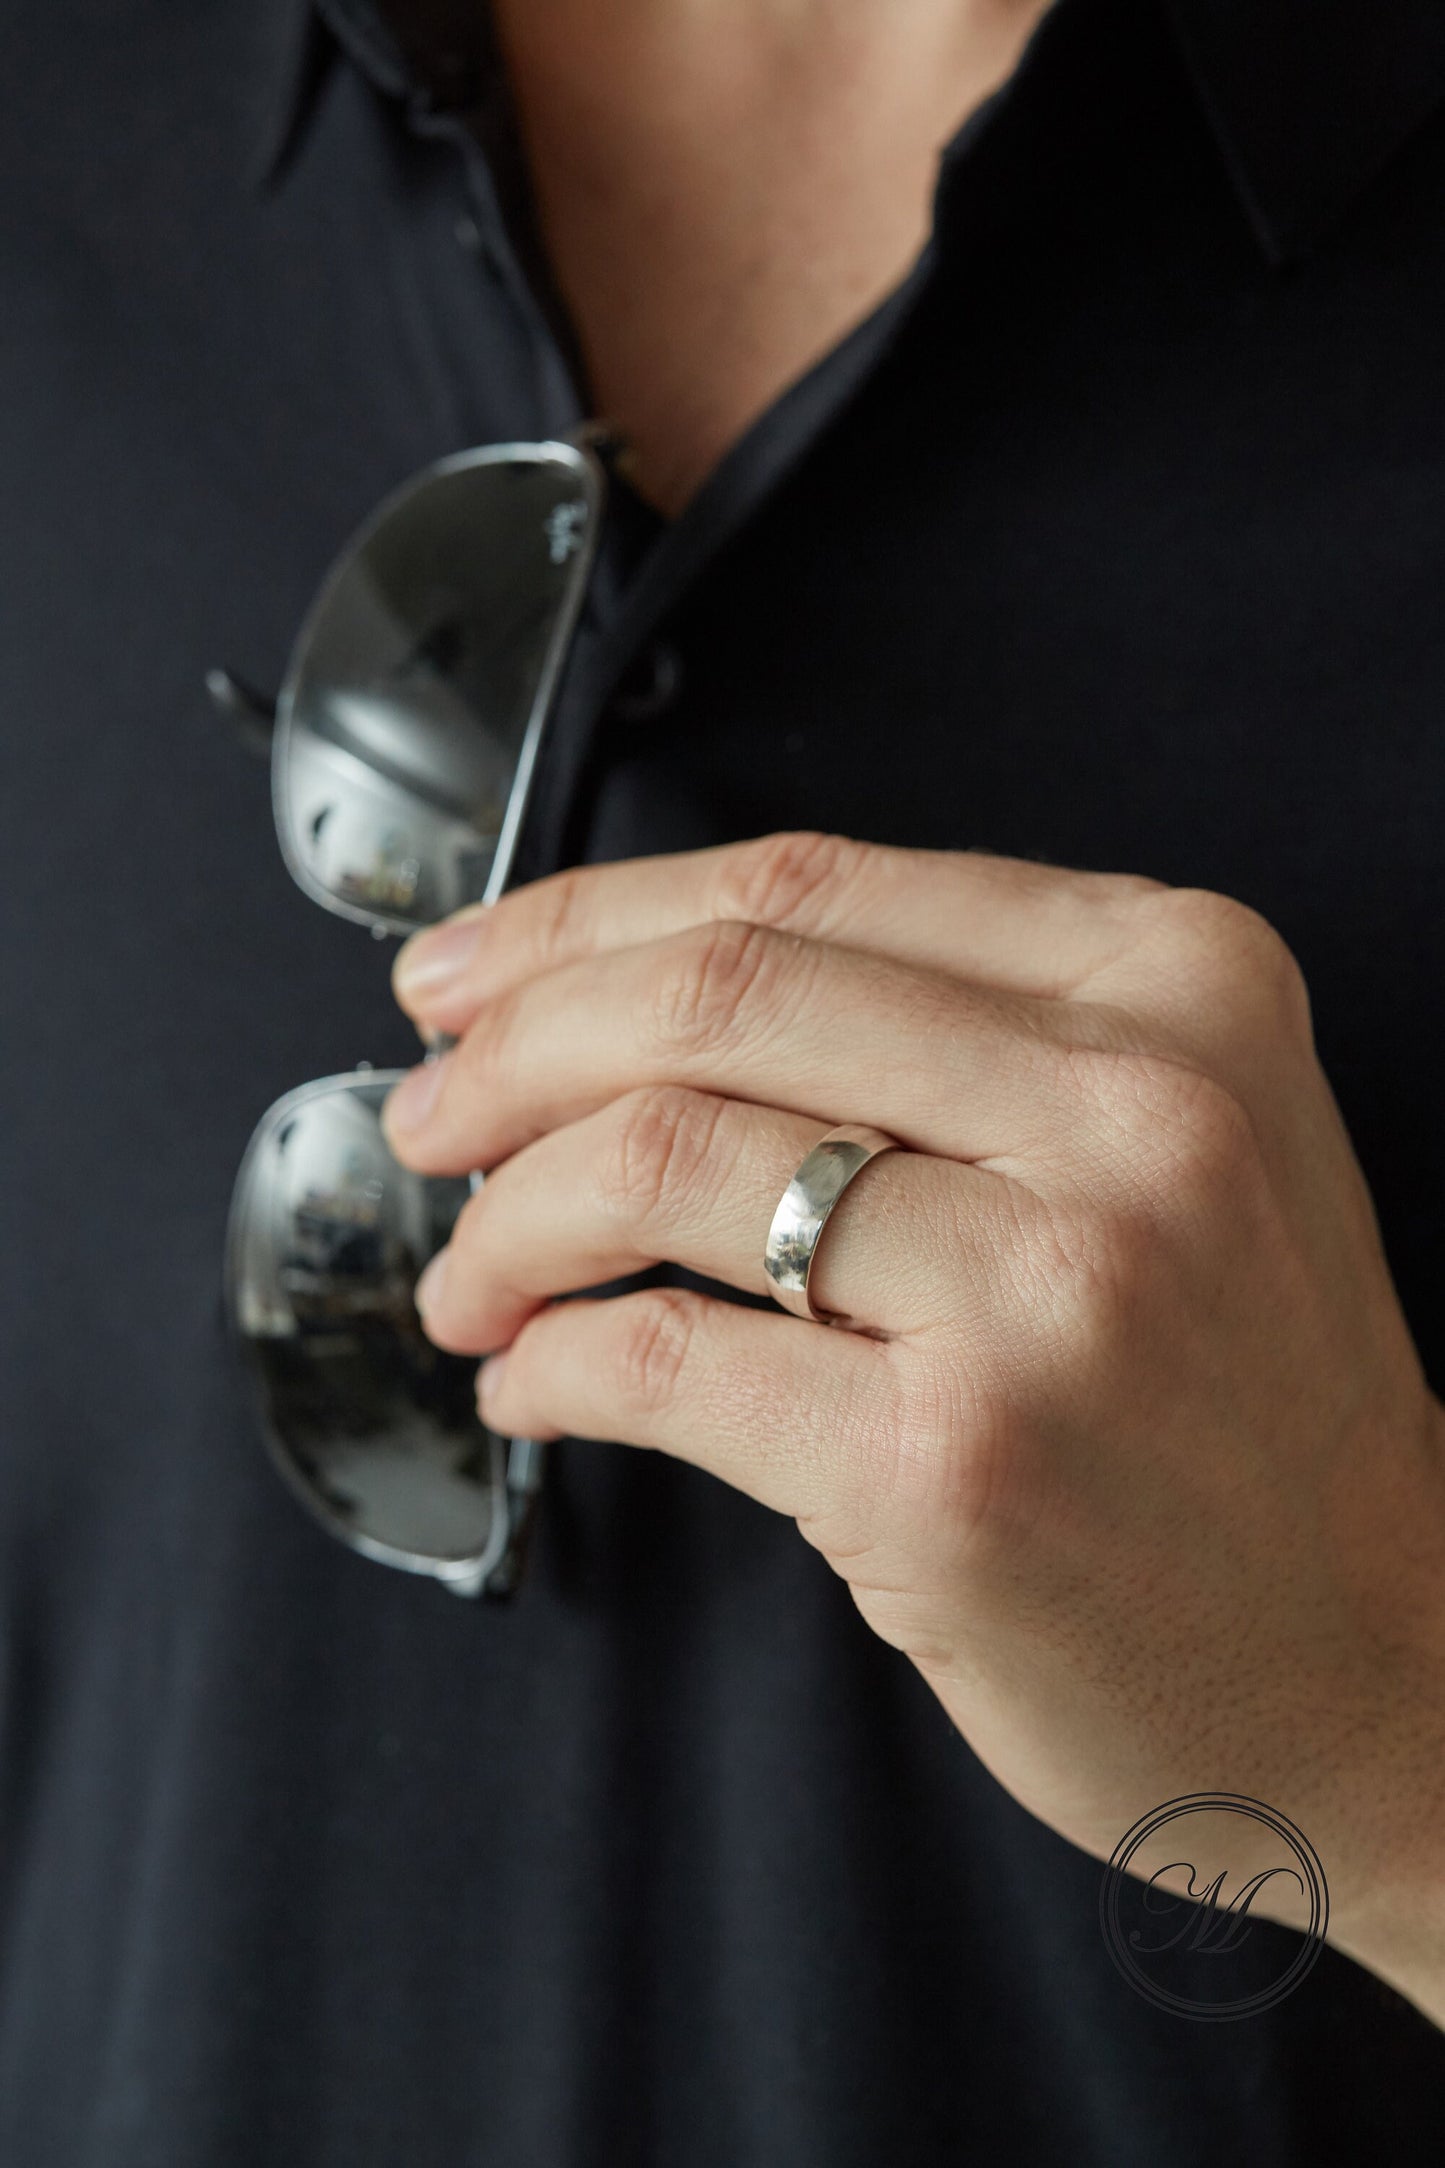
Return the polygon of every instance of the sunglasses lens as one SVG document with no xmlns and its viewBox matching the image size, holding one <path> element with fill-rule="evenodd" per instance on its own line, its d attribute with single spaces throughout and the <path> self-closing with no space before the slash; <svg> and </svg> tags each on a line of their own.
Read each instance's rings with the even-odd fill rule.
<svg viewBox="0 0 1445 2168">
<path fill-rule="evenodd" d="M 484 897 L 514 833 L 540 727 L 586 584 L 601 499 L 595 461 L 556 445 L 491 448 L 442 461 L 386 503 L 340 558 L 302 630 L 279 703 L 272 765 L 277 822 L 288 863 L 303 887 L 335 910 L 405 933 Z"/>
<path fill-rule="evenodd" d="M 262 1118 L 236 1179 L 227 1244 L 227 1298 L 231 1324 L 258 1378 L 270 1444 L 285 1476 L 334 1534 L 385 1562 L 451 1577 L 483 1571 L 499 1556 L 506 1537 L 504 1443 L 481 1424 L 474 1403 L 475 1361 L 439 1352 L 422 1334 L 412 1295 L 421 1267 L 444 1242 L 469 1191 L 468 1181 L 419 1177 L 397 1164 L 380 1130 L 379 1111 L 400 1070 L 324 1080 L 286 1095 Z"/>
</svg>

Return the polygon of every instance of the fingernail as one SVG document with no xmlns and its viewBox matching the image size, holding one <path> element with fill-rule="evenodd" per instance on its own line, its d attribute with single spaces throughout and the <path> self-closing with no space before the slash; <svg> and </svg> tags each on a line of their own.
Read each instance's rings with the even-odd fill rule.
<svg viewBox="0 0 1445 2168">
<path fill-rule="evenodd" d="M 460 977 L 477 950 L 482 931 L 476 918 L 453 920 L 413 935 L 398 952 L 393 965 L 392 981 L 395 991 L 412 996 L 439 992 Z"/>
<path fill-rule="evenodd" d="M 418 1279 L 414 1292 L 414 1300 L 418 1311 L 424 1315 L 440 1300 L 446 1276 L 450 1248 L 444 1247 L 432 1257 Z"/>
<path fill-rule="evenodd" d="M 444 1055 L 414 1067 L 391 1092 L 384 1103 L 384 1123 L 387 1128 L 400 1132 L 409 1132 L 422 1128 L 434 1110 L 443 1082 L 443 1072 L 449 1057 Z"/>
<path fill-rule="evenodd" d="M 505 1353 L 499 1353 L 487 1359 L 478 1373 L 477 1390 L 478 1407 L 485 1418 L 495 1403 L 507 1358 Z"/>
</svg>

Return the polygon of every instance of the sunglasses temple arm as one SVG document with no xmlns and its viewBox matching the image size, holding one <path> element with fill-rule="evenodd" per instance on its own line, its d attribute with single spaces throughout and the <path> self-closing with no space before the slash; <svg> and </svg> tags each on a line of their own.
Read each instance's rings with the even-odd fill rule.
<svg viewBox="0 0 1445 2168">
<path fill-rule="evenodd" d="M 508 1532 L 506 1548 L 481 1591 L 488 1598 L 508 1598 L 516 1592 L 523 1576 L 549 1451 L 545 1442 L 516 1437 L 509 1442 L 506 1481 Z"/>
</svg>

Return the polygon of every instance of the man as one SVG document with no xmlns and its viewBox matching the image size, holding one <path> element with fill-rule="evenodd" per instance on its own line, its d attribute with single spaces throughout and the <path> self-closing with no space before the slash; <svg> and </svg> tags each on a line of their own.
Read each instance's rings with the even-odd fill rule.
<svg viewBox="0 0 1445 2168">
<path fill-rule="evenodd" d="M 1099 2161 L 1437 2157 L 1445 2011 L 1445 1563 L 1435 1129 L 1442 912 L 1439 377 L 1445 189 L 1445 29 L 1429 0 L 1337 9 L 1302 35 L 1284 0 L 1054 0 L 1052 7 L 771 8 L 495 9 L 487 21 L 345 1 L 173 10 L 16 14 L 5 156 L 6 712 L 12 718 L 6 1183 L 0 2151 L 18 2163 Z M 273 684 L 325 564 L 387 490 L 452 449 L 562 436 L 594 416 L 619 432 L 602 545 L 529 809 L 515 893 L 410 943 L 395 968 L 289 884 L 262 769 L 200 693 L 210 667 Z M 218 1314 L 219 1255 L 234 1166 L 256 1111 L 297 1078 L 416 1050 L 410 1020 L 458 1039 L 388 1103 L 397 1158 L 427 1172 L 489 1171 L 417 1296 L 437 1345 L 491 1360 L 484 1409 L 499 1432 L 557 1440 L 527 1583 L 509 1610 L 469 1604 L 327 1541 L 274 1480 Z M 1226 1795 L 1297 1831 L 1329 1882 L 1328 1934 L 1262 1886 L 1251 1949 L 1310 1974 L 1243 2015 L 1207 1999 L 1159 2008 L 1100 1933 L 1101 1862 L 1155 1809 Z M 857 1124 L 879 1143 L 805 1248 L 806 1300 L 785 1315 L 763 1256 L 775 1208 L 823 1135 Z"/>
</svg>

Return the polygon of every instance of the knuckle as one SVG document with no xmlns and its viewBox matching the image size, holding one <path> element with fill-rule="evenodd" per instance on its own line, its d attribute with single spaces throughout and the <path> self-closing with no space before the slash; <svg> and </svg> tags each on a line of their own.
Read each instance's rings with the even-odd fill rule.
<svg viewBox="0 0 1445 2168">
<path fill-rule="evenodd" d="M 1188 948 L 1211 952 L 1222 948 L 1231 952 L 1237 943 L 1239 923 L 1254 915 L 1249 906 L 1226 894 L 1201 887 L 1165 887 L 1157 895 L 1141 899 L 1141 908 L 1148 912 L 1165 936 Z"/>
<path fill-rule="evenodd" d="M 1154 877 L 1125 871 L 1104 873 L 1086 872 L 1073 874 L 1068 889 L 1080 917 L 1084 914 L 1115 930 L 1119 945 L 1117 950 L 1089 972 L 1091 977 L 1108 968 L 1117 956 L 1127 953 L 1150 936 L 1160 901 L 1175 892 Z"/>
<path fill-rule="evenodd" d="M 1204 1180 L 1228 1179 L 1241 1172 L 1258 1153 L 1255 1126 L 1243 1102 L 1225 1083 L 1187 1061 L 1171 1055 L 1135 1050 L 1075 1050 L 1070 1058 L 1076 1078 L 1082 1080 L 1092 1106 L 1126 1146 L 1135 1166 L 1164 1168 L 1171 1183 L 1181 1176 Z"/>
<path fill-rule="evenodd" d="M 1176 1337 L 1200 1291 L 1242 1241 L 1267 1240 L 1272 1221 L 1269 1175 L 1251 1118 L 1237 1096 L 1213 1079 L 1176 1068 L 1172 1074 L 1159 1075 L 1160 1063 L 1127 1103 L 1128 1143 L 1102 1177 L 1095 1163 L 1086 1182 L 1075 1181 L 1053 1192 L 1031 1227 L 1025 1253 L 1014 1269 L 1019 1312 L 1044 1329 L 1060 1377 L 1133 1375 L 1143 1349 L 1157 1344 L 1160 1332 Z"/>
<path fill-rule="evenodd" d="M 718 919 L 690 930 L 678 944 L 678 954 L 659 982 L 654 1022 L 660 1046 L 667 1055 L 686 1058 L 713 1050 L 735 1038 L 747 1007 L 755 999 L 760 979 L 766 972 L 775 936 L 755 924 Z"/>
<path fill-rule="evenodd" d="M 616 1299 L 616 1333 L 612 1351 L 612 1386 L 625 1418 L 652 1418 L 665 1410 L 673 1400 L 686 1364 L 695 1326 L 694 1306 L 684 1290 L 657 1289 L 636 1296 Z"/>
<path fill-rule="evenodd" d="M 1175 1075 L 1172 1090 L 1161 1094 L 1164 1133 L 1174 1147 L 1173 1158 L 1179 1172 L 1195 1186 L 1235 1188 L 1258 1160 L 1258 1141 L 1254 1125 L 1244 1104 L 1225 1084 L 1206 1074 L 1181 1068 Z"/>
<path fill-rule="evenodd" d="M 1094 1342 L 1128 1343 L 1132 1340 L 1141 1297 L 1166 1279 L 1170 1252 L 1162 1216 L 1143 1195 L 1120 1200 L 1085 1230 L 1075 1254 L 1076 1271 L 1075 1290 L 1081 1297 L 1078 1308 Z"/>
<path fill-rule="evenodd" d="M 868 847 L 854 840 L 820 831 L 792 830 L 771 834 L 739 846 L 729 858 L 721 879 L 721 916 L 773 928 L 787 928 L 818 894 L 838 888 L 855 876 Z"/>
<path fill-rule="evenodd" d="M 1168 893 L 1168 884 L 1155 877 L 1133 872 L 1111 872 L 1092 875 L 1093 880 L 1102 884 L 1096 892 L 1111 904 L 1123 909 L 1130 909 L 1147 904 L 1152 899 Z"/>
<path fill-rule="evenodd" d="M 1172 1251 L 1161 1217 L 1147 1195 L 1137 1190 L 1116 1195 L 1107 1203 L 1055 1199 L 1033 1237 L 1020 1289 L 1024 1311 L 1037 1323 L 1045 1320 L 1056 1364 L 1073 1382 L 1115 1369 L 1120 1354 L 1131 1365 L 1146 1335 L 1146 1312 L 1160 1289 L 1172 1280 Z"/>
<path fill-rule="evenodd" d="M 971 1571 L 1005 1560 L 1025 1542 L 1045 1502 L 1044 1472 L 1028 1392 L 1021 1389 L 1013 1358 L 974 1335 L 931 1360 L 910 1366 L 913 1373 L 901 1390 L 889 1453 L 879 1456 L 879 1477 L 867 1494 L 868 1522 L 886 1527 L 912 1551 L 969 1560 Z"/>
<path fill-rule="evenodd" d="M 1291 1019 L 1309 1021 L 1308 995 L 1301 966 L 1285 939 L 1262 913 L 1238 899 L 1205 888 L 1164 889 L 1159 895 L 1141 900 L 1141 907 L 1179 954 L 1180 963 L 1205 973 L 1207 983 L 1227 992 L 1263 998 Z"/>
<path fill-rule="evenodd" d="M 1139 1321 L 1168 1289 L 1197 1276 L 1199 1258 L 1268 1225 L 1271 1176 L 1258 1131 L 1244 1100 L 1216 1077 L 1164 1056 L 1136 1055 L 1116 1061 L 1106 1089 L 1106 1171 L 1097 1169 L 1064 1236 L 1055 1232 L 1053 1258 L 1061 1265 L 1060 1316 L 1071 1338 L 1081 1330 L 1088 1344 L 1121 1344 L 1141 1329 Z"/>
<path fill-rule="evenodd" d="M 991 1519 L 997 1506 L 1009 1458 L 1010 1442 L 1005 1397 L 993 1389 L 976 1359 L 967 1365 L 931 1364 L 916 1366 L 904 1395 L 904 1419 L 899 1429 L 896 1478 L 925 1524 L 977 1531 Z"/>
<path fill-rule="evenodd" d="M 1307 1043 L 1313 1043 L 1311 1002 L 1303 969 L 1290 946 L 1269 921 L 1251 910 L 1247 932 L 1251 986 L 1274 1022 L 1303 1036 Z"/>
<path fill-rule="evenodd" d="M 631 1228 L 676 1217 L 678 1205 L 691 1191 L 707 1163 L 722 1102 L 680 1086 L 644 1087 L 626 1095 L 617 1105 L 615 1128 L 607 1149 L 601 1154 L 595 1177 L 605 1215 Z"/>
</svg>

